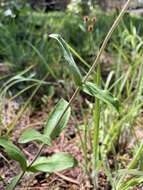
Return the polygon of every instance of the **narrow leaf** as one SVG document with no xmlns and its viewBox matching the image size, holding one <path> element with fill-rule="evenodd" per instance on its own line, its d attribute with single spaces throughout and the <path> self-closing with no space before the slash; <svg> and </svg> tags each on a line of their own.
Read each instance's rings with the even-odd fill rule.
<svg viewBox="0 0 143 190">
<path fill-rule="evenodd" d="M 0 146 L 2 146 L 5 150 L 11 159 L 18 161 L 21 166 L 22 169 L 25 170 L 27 166 L 25 155 L 22 153 L 20 149 L 16 147 L 13 143 L 6 139 L 2 137 L 0 137 Z"/>
<path fill-rule="evenodd" d="M 46 123 L 44 131 L 44 134 L 51 137 L 53 139 L 58 136 L 59 136 L 59 135 L 63 130 L 66 126 L 69 119 L 71 113 L 71 109 L 69 108 L 65 113 L 60 122 L 58 126 L 56 126 L 64 111 L 68 104 L 68 102 L 63 99 L 61 99 L 56 105 L 54 109 L 50 114 Z"/>
<path fill-rule="evenodd" d="M 68 45 L 65 41 L 60 35 L 56 34 L 52 34 L 48 36 L 55 39 L 59 42 L 61 48 L 62 48 L 64 56 L 64 57 L 66 60 L 68 64 L 69 69 L 73 76 L 74 80 L 76 84 L 76 85 L 81 86 L 82 82 L 82 76 L 79 69 L 76 64 L 70 51 Z"/>
<path fill-rule="evenodd" d="M 132 188 L 140 185 L 143 184 L 143 178 L 141 177 L 140 177 L 136 178 L 138 177 L 134 177 L 130 179 L 123 183 L 123 185 L 121 185 L 120 189 L 123 190 L 129 190 L 134 189 Z"/>
<path fill-rule="evenodd" d="M 29 169 L 30 171 L 35 172 L 41 171 L 44 172 L 49 172 L 49 173 L 61 171 L 75 166 L 77 165 L 77 162 L 73 156 L 67 153 L 60 152 L 55 154 L 50 157 L 39 157 Z"/>
<path fill-rule="evenodd" d="M 15 187 L 21 175 L 21 172 L 20 174 L 14 177 L 8 185 L 7 185 L 5 190 L 13 190 Z"/>
<path fill-rule="evenodd" d="M 120 105 L 119 100 L 118 102 L 117 98 L 113 97 L 111 93 L 106 90 L 103 90 L 96 86 L 96 84 L 89 82 L 85 82 L 87 83 L 83 85 L 83 91 L 88 94 L 92 96 L 94 96 L 104 102 L 111 105 L 118 111 L 119 111 Z"/>
<path fill-rule="evenodd" d="M 50 138 L 46 135 L 42 134 L 36 130 L 34 129 L 29 129 L 25 131 L 24 131 L 20 137 L 19 139 L 19 143 L 23 143 L 21 144 L 27 143 L 31 141 L 37 141 L 41 142 L 50 146 L 51 144 Z"/>
</svg>

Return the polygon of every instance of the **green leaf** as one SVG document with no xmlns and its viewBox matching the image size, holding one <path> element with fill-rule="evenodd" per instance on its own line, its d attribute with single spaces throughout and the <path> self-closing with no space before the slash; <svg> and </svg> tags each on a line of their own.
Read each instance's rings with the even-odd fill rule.
<svg viewBox="0 0 143 190">
<path fill-rule="evenodd" d="M 18 161 L 21 166 L 21 167 L 24 171 L 27 167 L 26 159 L 24 154 L 23 154 L 19 148 L 16 147 L 18 146 L 16 146 L 10 141 L 5 138 L 1 137 L 0 138 L 0 146 L 2 146 L 5 150 L 11 159 Z"/>
<path fill-rule="evenodd" d="M 143 177 L 134 177 L 130 179 L 123 183 L 124 184 L 120 186 L 120 188 L 121 190 L 125 190 L 134 189 L 132 188 L 140 185 L 143 184 Z"/>
<path fill-rule="evenodd" d="M 0 181 L 3 181 L 3 177 L 1 175 L 0 177 Z"/>
<path fill-rule="evenodd" d="M 76 84 L 76 85 L 81 86 L 82 84 L 82 76 L 79 69 L 76 64 L 70 51 L 68 45 L 65 41 L 60 35 L 56 34 L 52 34 L 48 36 L 55 39 L 59 42 L 61 48 L 62 48 L 64 56 L 64 57 L 66 60 L 68 64 L 69 69 L 73 76 L 74 80 Z"/>
<path fill-rule="evenodd" d="M 24 131 L 20 137 L 19 139 L 19 143 L 20 143 L 24 144 L 22 143 L 27 143 L 31 141 L 37 141 L 41 142 L 50 146 L 51 144 L 50 138 L 46 135 L 42 134 L 36 130 L 34 129 L 29 129 L 25 131 Z"/>
<path fill-rule="evenodd" d="M 75 166 L 77 165 L 77 161 L 75 159 L 71 154 L 60 152 L 61 153 L 57 153 L 49 157 L 39 157 L 33 164 L 29 169 L 30 171 L 35 172 L 41 171 L 44 172 L 49 172 L 49 173 L 61 171 Z"/>
<path fill-rule="evenodd" d="M 21 173 L 19 174 L 12 179 L 11 182 L 7 185 L 5 190 L 13 190 L 15 187 L 21 175 Z"/>
<path fill-rule="evenodd" d="M 56 127 L 57 123 L 61 117 L 65 109 L 68 105 L 68 102 L 66 100 L 62 99 L 56 104 L 56 105 L 54 109 L 50 114 L 46 123 L 44 131 L 44 134 L 51 137 L 53 139 L 57 137 L 63 130 L 66 126 L 69 119 L 71 113 L 71 109 L 69 107 L 68 109 L 65 113 L 60 122 L 58 126 L 57 125 Z"/>
<path fill-rule="evenodd" d="M 104 102 L 111 105 L 119 112 L 120 104 L 118 100 L 116 99 L 118 98 L 113 97 L 111 93 L 106 90 L 103 90 L 96 86 L 96 84 L 90 82 L 86 82 L 86 84 L 84 84 L 82 89 L 83 89 L 84 92 L 92 96 L 94 96 Z"/>
</svg>

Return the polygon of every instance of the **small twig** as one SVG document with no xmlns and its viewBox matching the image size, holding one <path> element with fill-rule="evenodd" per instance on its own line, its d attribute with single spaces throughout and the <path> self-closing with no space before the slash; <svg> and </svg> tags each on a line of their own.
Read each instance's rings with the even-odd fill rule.
<svg viewBox="0 0 143 190">
<path fill-rule="evenodd" d="M 34 157 L 30 152 L 29 152 L 25 149 L 23 149 L 23 153 L 29 157 L 31 161 Z"/>
<path fill-rule="evenodd" d="M 78 181 L 64 175 L 60 173 L 56 172 L 55 173 L 55 174 L 66 181 L 67 181 L 71 183 L 73 183 L 79 185 L 80 183 Z"/>
</svg>

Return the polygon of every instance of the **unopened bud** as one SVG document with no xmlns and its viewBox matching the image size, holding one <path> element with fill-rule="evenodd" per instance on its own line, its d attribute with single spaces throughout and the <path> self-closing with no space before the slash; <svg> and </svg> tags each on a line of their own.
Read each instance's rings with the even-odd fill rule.
<svg viewBox="0 0 143 190">
<path fill-rule="evenodd" d="M 88 16 L 84 16 L 83 19 L 86 24 L 89 20 L 89 17 Z"/>
<path fill-rule="evenodd" d="M 93 25 L 92 24 L 88 26 L 88 32 L 92 32 L 93 30 Z"/>
<path fill-rule="evenodd" d="M 96 19 L 95 15 L 94 17 L 91 18 L 93 19 L 91 19 L 94 24 L 95 24 L 97 19 Z"/>
</svg>

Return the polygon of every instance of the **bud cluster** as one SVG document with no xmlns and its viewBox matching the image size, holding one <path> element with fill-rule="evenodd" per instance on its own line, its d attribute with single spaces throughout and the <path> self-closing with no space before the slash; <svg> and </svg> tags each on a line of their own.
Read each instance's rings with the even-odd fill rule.
<svg viewBox="0 0 143 190">
<path fill-rule="evenodd" d="M 85 16 L 84 15 L 83 20 L 87 28 L 88 33 L 89 32 L 93 32 L 93 29 L 96 22 L 96 17 L 95 16 L 93 17 Z"/>
</svg>

